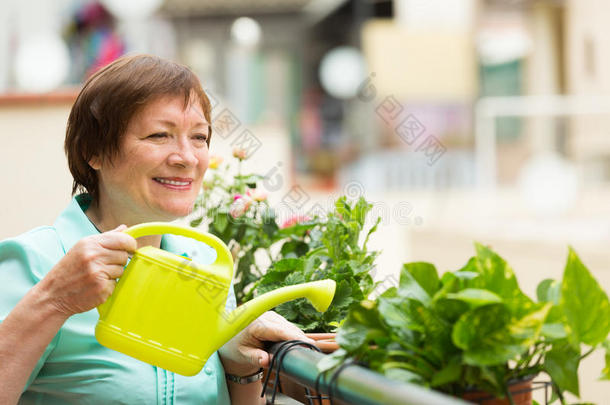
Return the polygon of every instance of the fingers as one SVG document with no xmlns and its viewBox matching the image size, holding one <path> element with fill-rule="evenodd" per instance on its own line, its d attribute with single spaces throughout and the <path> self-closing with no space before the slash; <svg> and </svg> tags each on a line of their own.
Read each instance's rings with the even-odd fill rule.
<svg viewBox="0 0 610 405">
<path fill-rule="evenodd" d="M 100 244 L 105 248 L 115 250 L 121 250 L 129 252 L 134 252 L 137 248 L 137 243 L 135 239 L 131 236 L 121 231 L 127 228 L 124 224 L 112 230 L 101 234 L 100 237 Z"/>
<path fill-rule="evenodd" d="M 104 264 L 111 265 L 118 265 L 125 266 L 129 258 L 129 254 L 123 250 L 110 250 L 106 251 L 102 259 Z"/>
<path fill-rule="evenodd" d="M 252 332 L 257 340 L 264 341 L 301 340 L 310 343 L 314 343 L 314 341 L 306 336 L 297 326 L 288 321 L 283 317 L 275 312 L 269 311 L 264 314 L 256 320 L 253 324 Z"/>
<path fill-rule="evenodd" d="M 124 271 L 124 267 L 121 265 L 109 265 L 104 268 L 104 272 L 107 274 L 110 279 L 115 279 L 121 277 Z"/>
<path fill-rule="evenodd" d="M 249 364 L 255 368 L 264 367 L 268 367 L 270 361 L 269 354 L 263 350 L 258 348 L 252 347 L 248 347 L 243 350 L 241 354 L 242 358 L 246 359 Z"/>
</svg>

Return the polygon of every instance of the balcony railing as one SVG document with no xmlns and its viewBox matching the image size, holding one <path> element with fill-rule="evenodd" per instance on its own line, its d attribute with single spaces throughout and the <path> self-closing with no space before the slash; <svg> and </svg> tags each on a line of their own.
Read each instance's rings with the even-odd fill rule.
<svg viewBox="0 0 610 405">
<path fill-rule="evenodd" d="M 449 396 L 417 385 L 391 380 L 378 373 L 357 365 L 351 365 L 343 369 L 331 383 L 330 370 L 326 378 L 318 378 L 319 374 L 316 364 L 326 355 L 303 347 L 293 347 L 284 354 L 280 367 L 281 375 L 288 377 L 301 385 L 310 389 L 315 389 L 317 378 L 319 393 L 326 395 L 332 395 L 333 399 L 340 403 L 366 405 L 464 405 L 469 403 L 455 397 Z M 281 344 L 276 344 L 270 348 L 270 353 L 276 353 Z M 271 400 L 271 386 L 267 390 L 267 402 Z M 317 400 L 310 403 L 317 404 Z"/>
</svg>

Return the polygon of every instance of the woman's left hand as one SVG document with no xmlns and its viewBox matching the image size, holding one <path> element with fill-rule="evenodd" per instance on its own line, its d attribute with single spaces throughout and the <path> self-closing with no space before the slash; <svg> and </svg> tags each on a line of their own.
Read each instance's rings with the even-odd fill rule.
<svg viewBox="0 0 610 405">
<path fill-rule="evenodd" d="M 254 373 L 262 367 L 267 367 L 270 363 L 270 355 L 263 348 L 263 342 L 268 341 L 281 341 L 298 339 L 310 343 L 315 343 L 312 339 L 306 337 L 304 333 L 296 326 L 288 321 L 280 315 L 272 311 L 267 311 L 234 337 L 221 348 L 219 352 L 224 369 L 228 373 L 243 376 L 249 375 Z"/>
</svg>

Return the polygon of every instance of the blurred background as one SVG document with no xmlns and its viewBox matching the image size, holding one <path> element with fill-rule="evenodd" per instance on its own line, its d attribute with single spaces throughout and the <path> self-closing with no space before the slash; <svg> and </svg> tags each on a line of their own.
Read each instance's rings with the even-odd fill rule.
<svg viewBox="0 0 610 405">
<path fill-rule="evenodd" d="M 430 260 L 442 271 L 460 268 L 473 253 L 473 240 L 491 245 L 512 264 L 526 293 L 534 296 L 536 284 L 546 277 L 561 278 L 569 244 L 574 247 L 606 291 L 610 291 L 610 17 L 610 3 L 598 0 L 57 0 L 1 0 L 0 7 L 0 189 L 1 239 L 43 224 L 51 224 L 70 199 L 71 180 L 62 151 L 67 115 L 82 83 L 97 68 L 128 52 L 147 52 L 185 63 L 197 73 L 214 104 L 212 152 L 229 158 L 233 146 L 249 150 L 245 168 L 270 177 L 264 184 L 273 203 L 306 213 L 329 208 L 337 195 L 366 196 L 383 222 L 372 243 L 382 251 L 376 278 L 397 274 L 403 261 Z M 610 397 L 610 385 L 596 381 L 604 360 L 600 356 L 587 359 L 581 385 L 584 399 L 602 404 Z"/>
</svg>

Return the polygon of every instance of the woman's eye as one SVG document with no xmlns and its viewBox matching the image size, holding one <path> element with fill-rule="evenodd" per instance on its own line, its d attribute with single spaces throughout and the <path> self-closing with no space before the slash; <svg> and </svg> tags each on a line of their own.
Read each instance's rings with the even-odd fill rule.
<svg viewBox="0 0 610 405">
<path fill-rule="evenodd" d="M 148 138 L 156 138 L 161 139 L 159 138 L 164 138 L 168 135 L 165 133 L 156 133 L 148 136 Z"/>
<path fill-rule="evenodd" d="M 197 134 L 193 136 L 195 137 L 194 138 L 199 141 L 203 141 L 206 142 L 208 137 L 207 135 L 203 134 Z"/>
</svg>

